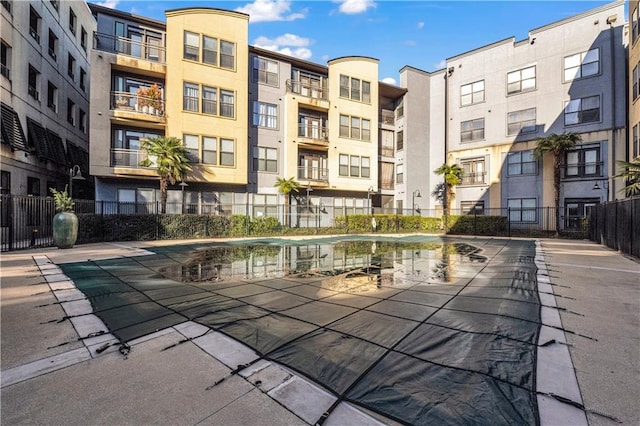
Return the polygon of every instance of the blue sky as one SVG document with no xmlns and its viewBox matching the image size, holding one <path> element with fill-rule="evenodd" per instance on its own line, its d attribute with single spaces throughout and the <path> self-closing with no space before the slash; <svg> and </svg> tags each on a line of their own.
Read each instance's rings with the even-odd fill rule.
<svg viewBox="0 0 640 426">
<path fill-rule="evenodd" d="M 168 9 L 202 6 L 241 11 L 250 15 L 249 41 L 251 45 L 276 51 L 325 65 L 328 60 L 343 56 L 358 55 L 380 59 L 379 78 L 395 85 L 399 78 L 399 70 L 406 65 L 428 71 L 434 71 L 443 67 L 445 59 L 490 43 L 513 36 L 518 40 L 526 38 L 530 30 L 611 2 L 598 0 L 582 1 L 532 1 L 516 0 L 502 1 L 354 0 L 331 0 L 301 1 L 293 0 L 213 1 L 183 0 L 177 1 L 151 0 L 88 0 L 94 3 L 158 20 L 165 21 L 164 11 Z"/>
</svg>

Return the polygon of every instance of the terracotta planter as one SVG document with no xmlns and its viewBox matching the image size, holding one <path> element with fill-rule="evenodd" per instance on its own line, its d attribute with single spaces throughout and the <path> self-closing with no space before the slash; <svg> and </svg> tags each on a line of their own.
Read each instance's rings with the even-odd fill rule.
<svg viewBox="0 0 640 426">
<path fill-rule="evenodd" d="M 53 234 L 54 244 L 61 249 L 72 248 L 77 240 L 78 226 L 78 219 L 74 212 L 58 212 L 53 219 Z"/>
</svg>

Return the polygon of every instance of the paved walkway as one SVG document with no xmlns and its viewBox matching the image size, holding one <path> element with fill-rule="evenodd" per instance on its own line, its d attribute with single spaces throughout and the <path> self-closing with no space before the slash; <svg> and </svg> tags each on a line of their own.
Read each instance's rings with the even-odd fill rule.
<svg viewBox="0 0 640 426">
<path fill-rule="evenodd" d="M 130 255 L 146 247 L 177 242 L 146 242 L 84 245 L 67 250 L 43 249 L 3 254 L 0 259 L 1 295 L 1 408 L 3 424 L 190 424 L 259 425 L 313 424 L 333 402 L 333 396 L 300 377 L 263 360 L 239 374 L 231 374 L 238 364 L 251 359 L 253 353 L 230 339 L 217 336 L 191 340 L 167 350 L 163 349 L 201 333 L 197 324 L 186 324 L 163 330 L 133 343 L 133 351 L 123 354 L 117 346 L 108 346 L 108 334 L 79 341 L 83 325 L 67 321 L 57 322 L 66 315 L 56 296 L 72 290 L 56 278 L 53 264 Z M 558 306 L 564 309 L 560 315 L 563 326 L 571 332 L 567 337 L 581 395 L 590 425 L 614 425 L 613 417 L 628 425 L 640 425 L 640 263 L 604 247 L 586 241 L 542 240 L 540 246 Z M 326 425 L 389 424 L 393 422 L 343 403 L 326 421 Z"/>
</svg>

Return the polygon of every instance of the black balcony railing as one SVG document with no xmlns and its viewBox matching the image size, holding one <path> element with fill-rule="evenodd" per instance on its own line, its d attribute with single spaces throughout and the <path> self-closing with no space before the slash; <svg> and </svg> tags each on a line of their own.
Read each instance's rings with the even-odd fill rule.
<svg viewBox="0 0 640 426">
<path fill-rule="evenodd" d="M 298 136 L 311 139 L 317 141 L 328 142 L 328 128 L 316 125 L 300 123 L 298 126 Z"/>
<path fill-rule="evenodd" d="M 115 53 L 159 63 L 164 64 L 166 60 L 166 52 L 164 46 L 159 46 L 160 40 L 152 43 L 138 41 L 128 38 L 103 33 L 94 32 L 94 38 L 93 49 Z"/>
<path fill-rule="evenodd" d="M 329 172 L 327 168 L 311 167 L 300 166 L 298 169 L 298 179 L 307 181 L 328 182 L 328 178 Z"/>
</svg>

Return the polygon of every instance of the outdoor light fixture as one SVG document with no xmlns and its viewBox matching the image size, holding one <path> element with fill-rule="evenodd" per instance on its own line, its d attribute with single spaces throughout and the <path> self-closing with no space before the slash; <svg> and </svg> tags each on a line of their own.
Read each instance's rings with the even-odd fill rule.
<svg viewBox="0 0 640 426">
<path fill-rule="evenodd" d="M 606 191 L 606 197 L 605 202 L 608 201 L 609 197 L 609 184 L 608 180 L 602 180 L 600 181 L 596 181 L 592 189 L 593 190 L 598 191 L 604 188 Z"/>
<path fill-rule="evenodd" d="M 372 210 L 371 201 L 371 195 L 374 194 L 375 194 L 375 190 L 373 186 L 371 186 L 368 188 L 367 197 L 367 201 L 368 199 L 367 206 L 370 210 Z"/>
<path fill-rule="evenodd" d="M 72 199 L 73 197 L 73 180 L 77 180 L 81 181 L 86 179 L 81 174 L 80 166 L 79 165 L 75 165 L 69 169 L 69 194 Z"/>
</svg>

